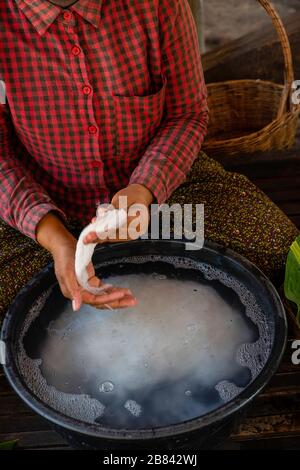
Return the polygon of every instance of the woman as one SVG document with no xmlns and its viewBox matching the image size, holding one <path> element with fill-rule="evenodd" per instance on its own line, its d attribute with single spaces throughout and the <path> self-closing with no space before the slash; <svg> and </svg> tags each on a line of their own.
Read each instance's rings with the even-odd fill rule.
<svg viewBox="0 0 300 470">
<path fill-rule="evenodd" d="M 289 247 L 299 231 L 272 202 L 243 176 L 228 172 L 200 151 L 207 127 L 208 110 L 196 30 L 187 0 L 163 0 L 110 2 L 106 0 L 35 0 L 5 0 L 0 7 L 0 78 L 6 85 L 7 101 L 1 105 L 0 122 L 0 185 L 1 189 L 0 210 L 0 313 L 4 313 L 17 292 L 36 273 L 53 258 L 56 273 L 63 295 L 72 300 L 74 311 L 84 302 L 99 307 L 121 308 L 135 305 L 136 301 L 131 292 L 117 287 L 104 296 L 95 296 L 81 289 L 76 280 L 74 269 L 76 233 L 93 217 L 97 203 L 111 201 L 117 208 L 120 196 L 127 196 L 129 206 L 136 203 L 148 206 L 153 202 L 205 203 L 205 238 L 227 245 L 246 256 L 274 279 L 281 275 Z M 95 277 L 93 267 L 89 266 L 91 284 L 100 285 L 101 281 Z"/>
</svg>

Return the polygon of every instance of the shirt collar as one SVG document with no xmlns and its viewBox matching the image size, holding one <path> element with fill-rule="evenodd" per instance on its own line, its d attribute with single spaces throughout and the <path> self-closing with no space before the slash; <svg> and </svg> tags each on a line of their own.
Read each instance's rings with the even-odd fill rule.
<svg viewBox="0 0 300 470">
<path fill-rule="evenodd" d="M 43 35 L 60 14 L 64 10 L 60 7 L 52 4 L 45 0 L 15 0 L 20 9 L 32 24 L 39 34 Z M 85 20 L 91 23 L 94 27 L 98 28 L 99 26 L 101 12 L 102 0 L 77 0 L 79 1 L 69 8 L 71 11 L 75 11 L 78 15 L 82 16 Z"/>
<path fill-rule="evenodd" d="M 96 28 L 98 29 L 101 16 L 101 9 L 103 0 L 80 0 L 72 6 L 69 8 L 74 11 L 84 18 L 85 20 L 89 22 Z"/>
</svg>

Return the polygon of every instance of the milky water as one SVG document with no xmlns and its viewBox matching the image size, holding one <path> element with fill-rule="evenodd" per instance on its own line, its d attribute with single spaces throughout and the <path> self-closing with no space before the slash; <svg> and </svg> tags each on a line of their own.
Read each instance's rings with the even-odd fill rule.
<svg viewBox="0 0 300 470">
<path fill-rule="evenodd" d="M 114 428 L 141 428 L 173 424 L 200 416 L 221 406 L 239 394 L 257 375 L 265 364 L 271 348 L 271 339 L 263 313 L 252 294 L 238 281 L 209 266 L 179 258 L 175 260 L 167 257 L 130 258 L 131 265 L 136 265 L 131 274 L 107 277 L 106 282 L 130 288 L 139 300 L 138 306 L 130 309 L 107 311 L 85 306 L 77 313 L 73 312 L 69 303 L 47 323 L 42 341 L 32 358 L 25 347 L 26 339 L 47 302 L 51 296 L 51 292 L 45 293 L 33 307 L 24 325 L 20 341 L 19 366 L 27 384 L 38 397 L 58 411 L 80 420 Z M 160 261 L 169 264 L 173 273 L 183 269 L 196 269 L 203 273 L 204 283 L 189 279 L 185 280 L 159 272 L 144 274 L 136 271 L 146 261 L 153 264 Z M 224 289 L 236 291 L 230 302 L 224 295 Z M 129 261 L 125 259 L 121 261 L 125 264 Z"/>
</svg>

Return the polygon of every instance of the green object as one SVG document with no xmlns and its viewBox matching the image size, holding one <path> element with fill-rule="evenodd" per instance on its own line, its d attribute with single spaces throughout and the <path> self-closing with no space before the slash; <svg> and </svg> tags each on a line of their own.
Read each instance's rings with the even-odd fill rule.
<svg viewBox="0 0 300 470">
<path fill-rule="evenodd" d="M 12 441 L 8 441 L 0 443 L 0 451 L 3 450 L 13 450 L 14 447 L 18 441 L 16 440 L 10 440 Z"/>
<path fill-rule="evenodd" d="M 294 242 L 291 247 L 288 255 L 286 267 L 285 281 L 284 288 L 286 297 L 297 305 L 297 321 L 300 328 L 300 235 Z"/>
</svg>

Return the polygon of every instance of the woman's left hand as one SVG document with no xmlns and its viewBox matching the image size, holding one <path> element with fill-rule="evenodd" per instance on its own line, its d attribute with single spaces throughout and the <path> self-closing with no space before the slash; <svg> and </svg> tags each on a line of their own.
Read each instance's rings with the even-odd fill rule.
<svg viewBox="0 0 300 470">
<path fill-rule="evenodd" d="M 85 238 L 84 243 L 95 243 L 116 242 L 132 240 L 138 238 L 147 232 L 149 221 L 149 207 L 154 200 L 153 194 L 145 186 L 138 184 L 132 184 L 116 193 L 112 199 L 111 203 L 115 208 L 119 209 L 123 208 L 127 210 L 127 227 L 122 227 L 122 231 L 117 231 L 115 238 L 108 238 L 104 240 L 100 240 L 97 236 L 96 232 L 89 233 Z M 93 222 L 97 219 L 94 218 L 92 222 Z"/>
</svg>

